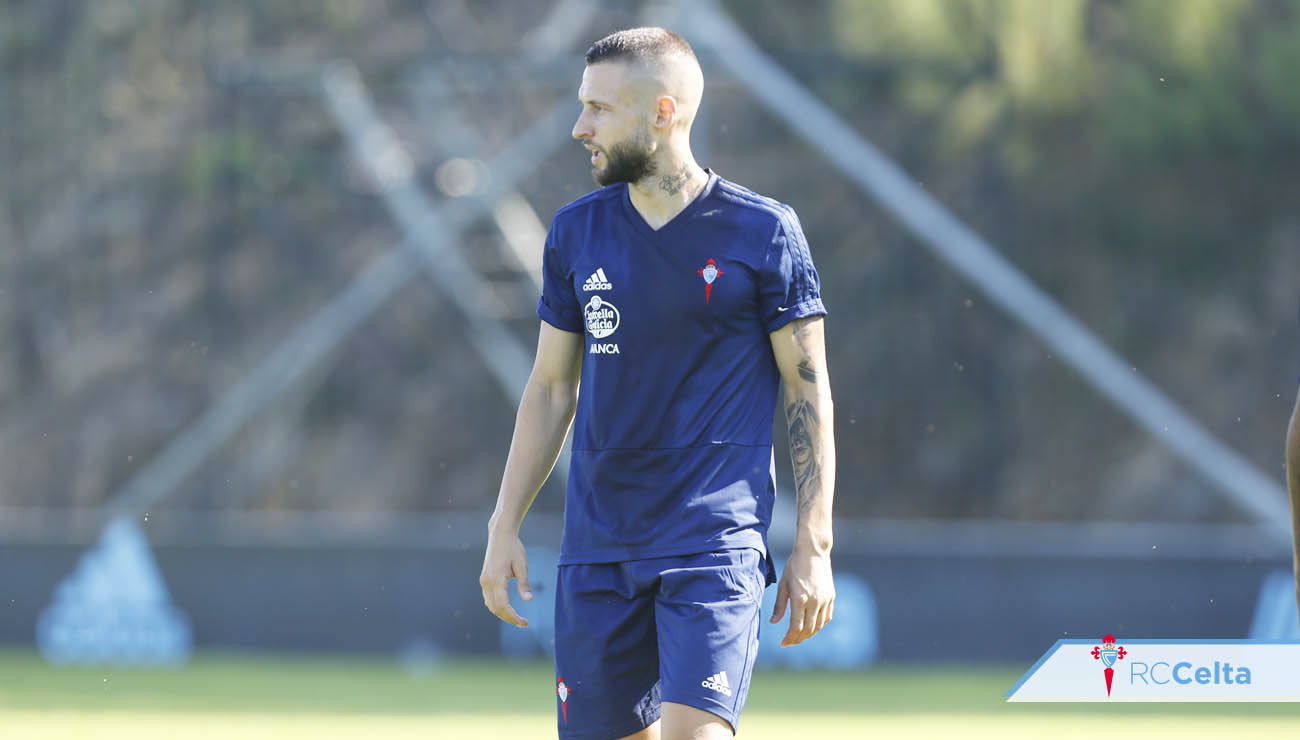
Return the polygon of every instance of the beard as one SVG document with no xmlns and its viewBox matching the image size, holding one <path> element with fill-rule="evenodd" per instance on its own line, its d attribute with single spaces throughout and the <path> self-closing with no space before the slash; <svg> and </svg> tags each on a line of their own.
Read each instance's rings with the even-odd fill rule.
<svg viewBox="0 0 1300 740">
<path fill-rule="evenodd" d="M 606 164 L 604 168 L 593 168 L 592 175 L 597 185 L 601 187 L 617 183 L 634 183 L 654 174 L 654 164 L 652 160 L 652 140 L 647 126 L 643 121 L 631 138 L 613 145 L 605 151 Z"/>
</svg>

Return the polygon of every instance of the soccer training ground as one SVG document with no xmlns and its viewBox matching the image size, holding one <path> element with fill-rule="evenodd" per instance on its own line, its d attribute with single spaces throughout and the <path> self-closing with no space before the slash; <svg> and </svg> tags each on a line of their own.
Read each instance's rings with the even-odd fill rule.
<svg viewBox="0 0 1300 740">
<path fill-rule="evenodd" d="M 548 663 L 448 661 L 404 668 L 394 660 L 201 654 L 184 669 L 166 671 L 50 667 L 31 651 L 0 651 L 0 737 L 49 740 L 94 738 L 144 740 L 168 738 L 336 739 L 554 738 L 553 680 Z M 1033 737 L 1060 740 L 1067 738 L 1294 738 L 1300 730 L 1300 708 L 1282 704 L 1006 704 L 1001 696 L 1023 671 L 1021 667 L 882 667 L 855 673 L 765 671 L 757 673 L 738 737 L 752 739 Z"/>
</svg>

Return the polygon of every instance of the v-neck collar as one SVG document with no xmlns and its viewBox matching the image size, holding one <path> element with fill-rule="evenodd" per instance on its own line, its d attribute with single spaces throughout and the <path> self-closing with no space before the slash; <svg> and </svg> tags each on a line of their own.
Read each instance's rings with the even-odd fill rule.
<svg viewBox="0 0 1300 740">
<path fill-rule="evenodd" d="M 638 232 L 650 239 L 661 237 L 678 224 L 682 222 L 708 199 L 719 177 L 711 169 L 703 168 L 708 177 L 704 186 L 694 199 L 683 209 L 658 229 L 653 229 L 630 201 L 630 184 L 624 182 L 621 200 L 624 213 L 629 221 Z"/>
</svg>

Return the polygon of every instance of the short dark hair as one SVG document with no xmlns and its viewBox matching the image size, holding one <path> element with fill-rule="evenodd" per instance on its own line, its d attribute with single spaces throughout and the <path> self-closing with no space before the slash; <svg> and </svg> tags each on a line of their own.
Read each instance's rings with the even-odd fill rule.
<svg viewBox="0 0 1300 740">
<path fill-rule="evenodd" d="M 606 61 L 626 61 L 639 63 L 643 66 L 650 66 L 675 53 L 696 59 L 694 51 L 684 38 L 672 31 L 658 27 L 640 27 L 617 31 L 602 38 L 592 44 L 585 54 L 585 60 L 588 65 Z"/>
</svg>

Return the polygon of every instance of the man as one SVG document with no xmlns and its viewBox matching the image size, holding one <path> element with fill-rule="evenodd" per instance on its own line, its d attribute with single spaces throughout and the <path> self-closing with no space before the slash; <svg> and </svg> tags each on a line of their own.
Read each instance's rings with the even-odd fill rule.
<svg viewBox="0 0 1300 740">
<path fill-rule="evenodd" d="M 776 578 L 765 540 L 774 500 L 772 425 L 778 381 L 782 381 L 797 491 L 797 539 L 778 586 L 773 624 L 791 612 L 783 645 L 795 645 L 816 633 L 833 615 L 831 508 L 835 463 L 819 282 L 799 223 L 792 209 L 726 181 L 695 163 L 688 138 L 703 92 L 703 75 L 691 47 L 679 35 L 656 27 L 612 33 L 590 47 L 578 96 L 583 108 L 571 134 L 592 152 L 593 177 L 601 188 L 558 210 L 546 240 L 537 355 L 518 413 L 480 577 L 485 603 L 496 616 L 521 628 L 527 624 L 508 603 L 508 582 L 516 578 L 521 598 L 531 600 L 525 551 L 516 533 L 528 508 L 552 467 L 577 409 L 556 599 L 557 723 L 563 738 L 730 738 L 746 696 L 756 654 L 761 593 Z"/>
</svg>

